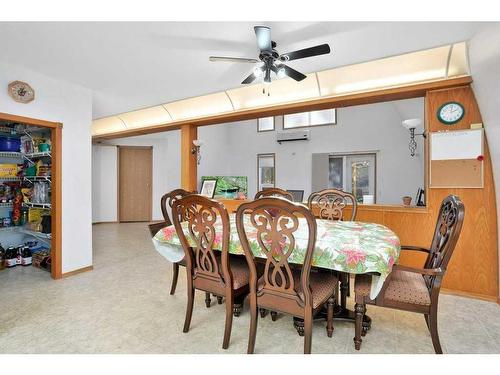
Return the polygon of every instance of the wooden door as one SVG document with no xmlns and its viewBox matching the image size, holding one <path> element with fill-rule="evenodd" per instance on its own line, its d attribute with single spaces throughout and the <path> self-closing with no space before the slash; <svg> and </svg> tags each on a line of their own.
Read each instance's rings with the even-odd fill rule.
<svg viewBox="0 0 500 375">
<path fill-rule="evenodd" d="M 118 146 L 119 154 L 118 166 L 119 172 L 118 191 L 118 200 L 119 222 L 132 222 L 151 221 L 152 201 L 152 147 L 144 147 Z"/>
</svg>

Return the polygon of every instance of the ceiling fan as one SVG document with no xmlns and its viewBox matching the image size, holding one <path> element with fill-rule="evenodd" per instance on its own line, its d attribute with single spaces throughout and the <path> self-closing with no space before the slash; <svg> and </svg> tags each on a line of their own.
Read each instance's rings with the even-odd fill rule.
<svg viewBox="0 0 500 375">
<path fill-rule="evenodd" d="M 283 78 L 287 76 L 299 82 L 307 77 L 303 74 L 285 64 L 286 62 L 330 53 L 330 48 L 328 44 L 324 44 L 287 53 L 280 55 L 276 50 L 277 43 L 271 40 L 271 31 L 269 27 L 263 26 L 255 26 L 254 29 L 256 35 L 258 47 L 260 50 L 259 59 L 247 58 L 242 58 L 215 56 L 210 56 L 209 60 L 213 62 L 223 61 L 228 62 L 259 63 L 254 68 L 252 73 L 242 81 L 242 84 L 249 84 L 259 77 L 263 77 L 263 83 L 271 83 L 271 71 L 279 78 Z"/>
</svg>

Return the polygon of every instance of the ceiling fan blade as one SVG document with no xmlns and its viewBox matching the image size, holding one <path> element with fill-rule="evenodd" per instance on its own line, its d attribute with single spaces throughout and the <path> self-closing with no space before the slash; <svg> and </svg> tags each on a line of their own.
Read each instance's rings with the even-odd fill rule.
<svg viewBox="0 0 500 375">
<path fill-rule="evenodd" d="M 327 54 L 331 52 L 330 48 L 328 44 L 323 44 L 316 46 L 287 53 L 281 55 L 280 58 L 283 61 L 289 61 L 294 60 L 311 57 L 319 55 Z"/>
<path fill-rule="evenodd" d="M 249 84 L 253 82 L 256 78 L 257 77 L 253 74 L 255 73 L 251 73 L 249 76 L 244 79 L 241 83 L 244 84 Z"/>
<path fill-rule="evenodd" d="M 297 81 L 301 81 L 307 77 L 307 76 L 288 66 L 283 64 L 281 65 L 280 65 L 278 69 L 284 68 L 283 69 L 285 70 L 285 74 L 289 77 Z"/>
<path fill-rule="evenodd" d="M 263 26 L 255 26 L 254 29 L 257 38 L 257 42 L 258 46 L 261 51 L 272 51 L 271 35 L 271 31 L 269 27 Z"/>
<path fill-rule="evenodd" d="M 215 62 L 233 62 L 252 63 L 256 63 L 260 60 L 249 58 L 227 57 L 219 56 L 210 56 L 208 61 Z"/>
</svg>

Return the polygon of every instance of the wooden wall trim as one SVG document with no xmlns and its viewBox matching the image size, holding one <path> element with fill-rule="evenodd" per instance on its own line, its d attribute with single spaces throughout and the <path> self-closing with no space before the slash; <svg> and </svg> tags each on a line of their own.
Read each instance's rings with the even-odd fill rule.
<svg viewBox="0 0 500 375">
<path fill-rule="evenodd" d="M 61 278 L 64 278 L 72 276 L 85 272 L 92 271 L 93 269 L 93 265 L 89 266 L 74 270 L 69 272 L 63 273 Z"/>
<path fill-rule="evenodd" d="M 59 280 L 62 276 L 62 127 L 56 127 L 51 130 L 52 154 L 52 200 L 51 219 L 52 235 L 51 246 L 52 268 L 52 277 Z"/>
<path fill-rule="evenodd" d="M 152 126 L 140 129 L 133 129 L 106 134 L 93 136 L 93 140 L 127 137 L 161 132 L 173 130 L 177 130 L 186 125 L 195 126 L 201 126 L 219 124 L 254 119 L 261 117 L 275 116 L 284 114 L 332 108 L 336 108 L 398 100 L 422 97 L 430 90 L 445 89 L 466 85 L 472 83 L 472 79 L 469 75 L 464 77 L 454 78 L 384 89 L 333 97 L 327 97 L 298 102 L 238 111 L 224 114 L 195 119 L 179 121 Z"/>
<path fill-rule="evenodd" d="M 12 114 L 2 113 L 0 111 L 0 119 L 3 120 L 21 123 L 49 128 L 62 128 L 63 124 L 59 122 L 56 122 L 38 119 L 31 118 Z"/>
</svg>

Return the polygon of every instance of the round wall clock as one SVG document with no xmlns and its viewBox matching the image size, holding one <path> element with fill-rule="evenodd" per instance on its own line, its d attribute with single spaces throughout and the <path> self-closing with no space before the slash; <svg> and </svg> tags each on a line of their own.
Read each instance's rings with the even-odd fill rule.
<svg viewBox="0 0 500 375">
<path fill-rule="evenodd" d="M 437 112 L 437 117 L 439 121 L 446 125 L 452 125 L 460 121 L 464 117 L 465 111 L 463 105 L 457 102 L 447 102 L 440 107 Z"/>
<path fill-rule="evenodd" d="M 34 100 L 35 93 L 32 87 L 27 83 L 20 81 L 13 81 L 8 86 L 8 93 L 16 102 L 25 103 L 32 102 L 30 101 Z"/>
</svg>

